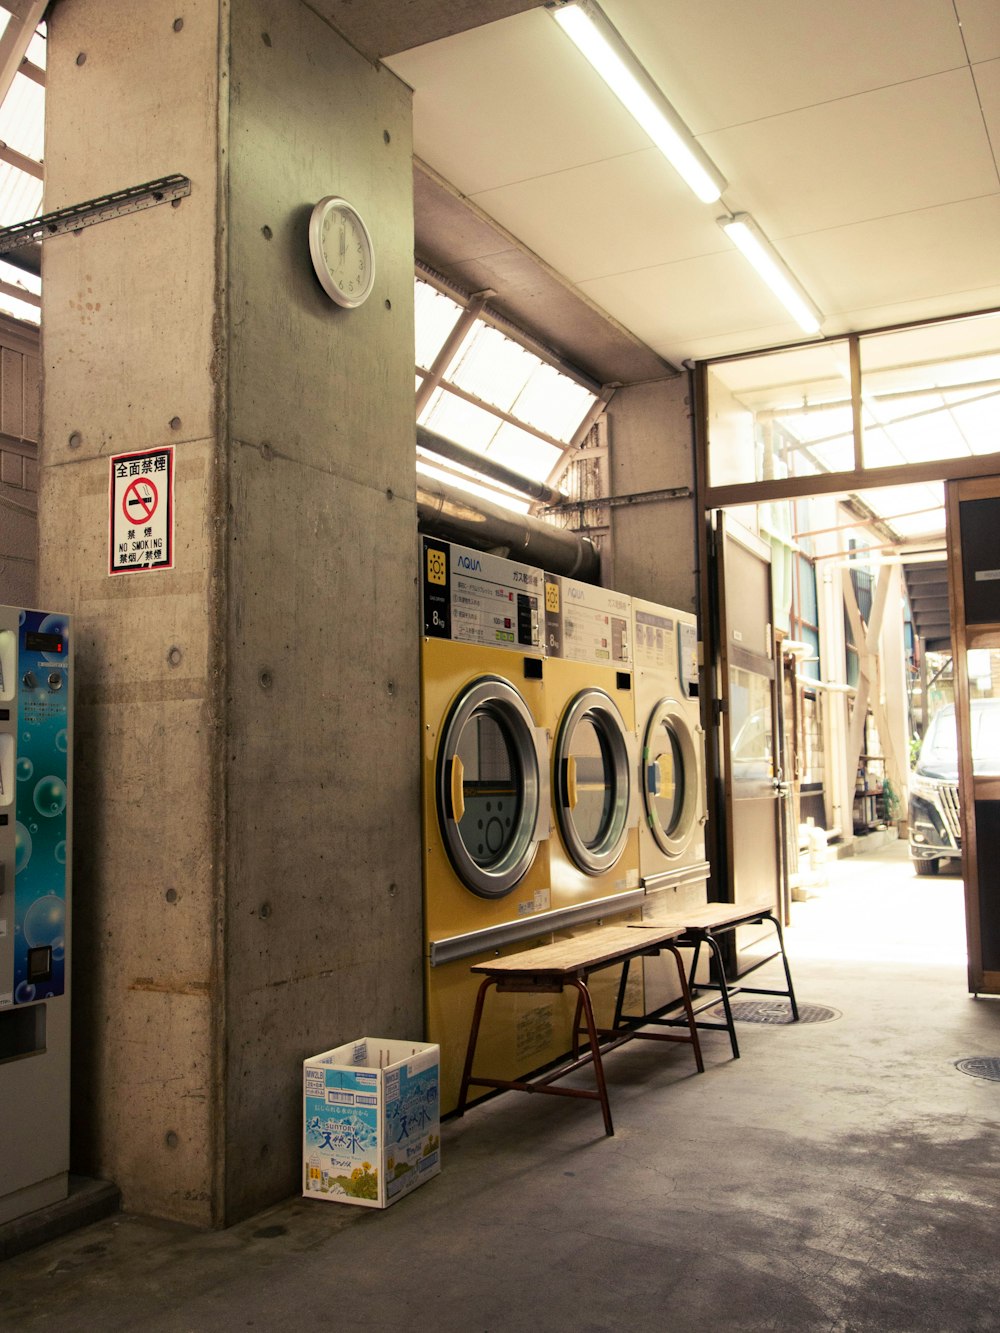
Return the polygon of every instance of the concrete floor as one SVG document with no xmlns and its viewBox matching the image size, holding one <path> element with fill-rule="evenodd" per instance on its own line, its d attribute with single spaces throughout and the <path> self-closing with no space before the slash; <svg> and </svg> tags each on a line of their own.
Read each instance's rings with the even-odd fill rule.
<svg viewBox="0 0 1000 1333">
<path fill-rule="evenodd" d="M 707 1073 L 695 1076 L 689 1050 L 635 1042 L 607 1058 L 617 1136 L 604 1139 L 597 1105 L 508 1094 L 443 1127 L 443 1173 L 385 1213 L 296 1198 L 222 1234 L 202 1234 L 128 1215 L 108 1219 L 0 1265 L 0 1329 L 203 1330 L 303 1328 L 390 1330 L 763 1330 L 996 1330 L 1000 1324 L 1000 1084 L 964 1075 L 954 1065 L 963 1056 L 1000 1056 L 1000 1001 L 971 999 L 965 985 L 962 890 L 959 878 L 916 879 L 899 844 L 820 868 L 810 900 L 795 904 L 788 945 L 800 1001 L 835 1008 L 833 1021 L 784 1027 L 740 1023 L 741 1060 L 730 1061 L 726 1034 L 706 1034 Z"/>
</svg>

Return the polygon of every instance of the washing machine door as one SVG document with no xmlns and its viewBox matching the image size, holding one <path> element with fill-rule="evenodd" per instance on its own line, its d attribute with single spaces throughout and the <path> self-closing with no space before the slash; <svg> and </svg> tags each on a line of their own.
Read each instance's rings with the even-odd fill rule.
<svg viewBox="0 0 1000 1333">
<path fill-rule="evenodd" d="M 555 742 L 554 768 L 556 817 L 565 847 L 573 863 L 587 874 L 598 875 L 613 867 L 621 855 L 627 840 L 632 789 L 629 737 L 620 712 L 607 692 L 595 688 L 578 692 L 564 711 Z"/>
<path fill-rule="evenodd" d="M 455 700 L 442 730 L 436 773 L 438 815 L 445 847 L 456 873 L 469 890 L 486 899 L 502 898 L 512 891 L 533 863 L 539 841 L 548 835 L 547 809 L 549 797 L 544 741 L 520 692 L 500 677 L 482 677 L 466 686 Z"/>
<path fill-rule="evenodd" d="M 699 783 L 698 748 L 689 722 L 681 706 L 675 699 L 663 698 L 657 704 L 648 718 L 643 740 L 642 760 L 643 796 L 647 823 L 659 848 L 669 856 L 680 856 L 690 843 L 699 821 L 698 797 Z"/>
</svg>

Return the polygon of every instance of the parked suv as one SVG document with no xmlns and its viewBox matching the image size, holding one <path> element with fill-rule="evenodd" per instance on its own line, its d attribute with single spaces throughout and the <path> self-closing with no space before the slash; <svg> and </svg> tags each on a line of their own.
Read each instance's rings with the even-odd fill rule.
<svg viewBox="0 0 1000 1333">
<path fill-rule="evenodd" d="M 909 849 L 917 875 L 937 875 L 941 860 L 961 856 L 961 834 L 958 777 L 957 737 L 954 704 L 941 708 L 932 718 L 921 746 L 918 759 L 909 781 Z M 970 704 L 973 760 L 974 770 L 980 773 L 1000 773 L 1000 699 L 977 699 Z"/>
</svg>

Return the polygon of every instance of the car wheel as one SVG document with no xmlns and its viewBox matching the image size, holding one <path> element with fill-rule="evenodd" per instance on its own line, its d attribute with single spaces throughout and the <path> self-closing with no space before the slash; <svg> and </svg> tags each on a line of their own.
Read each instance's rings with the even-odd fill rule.
<svg viewBox="0 0 1000 1333">
<path fill-rule="evenodd" d="M 912 860 L 915 873 L 919 876 L 935 876 L 939 873 L 940 859 L 927 859 L 925 860 Z"/>
</svg>

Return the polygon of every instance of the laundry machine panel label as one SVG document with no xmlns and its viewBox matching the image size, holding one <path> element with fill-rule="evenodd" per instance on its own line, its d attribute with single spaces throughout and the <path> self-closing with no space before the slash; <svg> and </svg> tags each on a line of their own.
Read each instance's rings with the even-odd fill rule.
<svg viewBox="0 0 1000 1333">
<path fill-rule="evenodd" d="M 543 577 L 541 571 L 485 553 L 425 538 L 422 578 L 424 634 L 429 636 L 492 647 L 540 650 Z"/>
<path fill-rule="evenodd" d="M 634 649 L 636 665 L 645 668 L 653 668 L 666 669 L 668 665 L 672 666 L 672 656 L 675 622 L 670 616 L 643 611 L 637 611 L 635 617 L 635 636 Z"/>
<path fill-rule="evenodd" d="M 546 588 L 546 649 L 549 654 L 567 660 L 629 668 L 632 663 L 631 622 L 631 602 L 628 597 L 616 592 L 569 579 L 555 579 L 550 576 Z"/>
<path fill-rule="evenodd" d="M 447 543 L 432 540 L 425 537 L 423 541 L 421 582 L 423 617 L 423 632 L 425 636 L 447 639 L 451 637 L 451 616 L 449 574 L 449 560 L 450 548 Z"/>
</svg>

